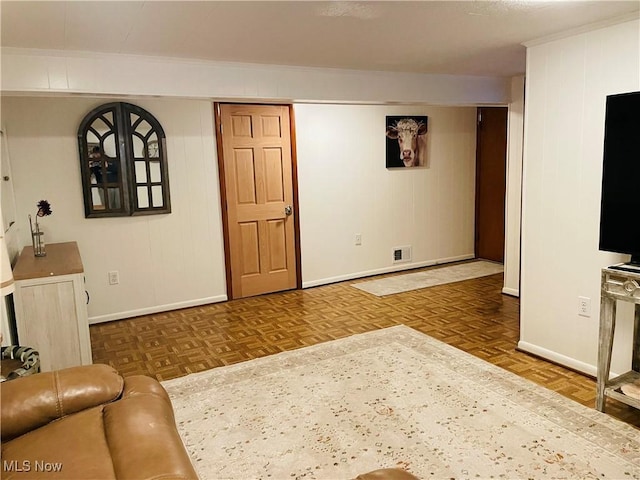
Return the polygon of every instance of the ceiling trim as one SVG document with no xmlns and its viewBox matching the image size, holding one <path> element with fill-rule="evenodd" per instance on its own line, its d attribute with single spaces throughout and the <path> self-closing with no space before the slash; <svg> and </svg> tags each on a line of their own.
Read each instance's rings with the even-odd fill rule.
<svg viewBox="0 0 640 480">
<path fill-rule="evenodd" d="M 522 43 L 522 45 L 528 48 L 585 33 L 632 21 L 639 20 L 640 18 L 640 12 L 635 12 L 618 16 L 605 20 L 588 24 L 555 34 L 538 38 Z"/>
<path fill-rule="evenodd" d="M 120 53 L 51 49 L 44 49 L 0 46 L 0 56 L 5 55 L 59 58 L 66 58 L 139 61 L 161 63 L 181 64 L 206 67 L 261 69 L 274 69 L 280 71 L 303 72 L 318 72 L 344 74 L 368 74 L 393 78 L 405 76 L 444 78 L 494 79 L 499 78 L 511 78 L 511 76 L 458 74 L 414 72 L 406 71 L 380 70 L 327 67 L 262 63 L 223 61 L 184 57 L 160 56 Z"/>
</svg>

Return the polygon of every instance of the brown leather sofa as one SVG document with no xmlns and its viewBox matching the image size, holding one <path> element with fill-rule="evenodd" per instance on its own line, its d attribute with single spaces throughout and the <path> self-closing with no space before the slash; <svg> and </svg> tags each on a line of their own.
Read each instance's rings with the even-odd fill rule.
<svg viewBox="0 0 640 480">
<path fill-rule="evenodd" d="M 155 379 L 143 376 L 122 377 L 110 366 L 96 364 L 34 375 L 1 383 L 1 415 L 0 419 L 2 460 L 1 479 L 28 478 L 100 480 L 113 479 L 198 479 L 177 431 L 172 406 L 164 389 Z"/>
</svg>

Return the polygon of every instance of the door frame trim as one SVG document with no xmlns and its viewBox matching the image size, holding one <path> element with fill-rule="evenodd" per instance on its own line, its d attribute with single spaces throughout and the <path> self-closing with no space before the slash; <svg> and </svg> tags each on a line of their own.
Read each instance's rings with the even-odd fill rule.
<svg viewBox="0 0 640 480">
<path fill-rule="evenodd" d="M 233 288 L 231 272 L 231 262 L 227 197 L 223 152 L 222 131 L 222 123 L 220 111 L 220 105 L 230 105 L 235 104 L 244 105 L 279 106 L 288 107 L 289 113 L 291 148 L 291 156 L 294 220 L 295 253 L 296 261 L 296 289 L 302 289 L 301 249 L 300 238 L 300 226 L 297 163 L 296 136 L 293 104 L 272 104 L 237 102 L 214 102 L 214 120 L 218 168 L 218 179 L 219 183 L 224 245 L 226 287 L 228 300 L 235 299 Z"/>
<path fill-rule="evenodd" d="M 480 133 L 479 131 L 481 127 L 481 107 L 476 107 L 476 140 L 475 163 L 475 185 L 474 214 L 474 258 L 478 258 L 479 231 L 478 227 L 479 221 L 479 200 L 480 196 L 478 183 L 480 167 L 479 157 L 480 147 Z"/>
</svg>

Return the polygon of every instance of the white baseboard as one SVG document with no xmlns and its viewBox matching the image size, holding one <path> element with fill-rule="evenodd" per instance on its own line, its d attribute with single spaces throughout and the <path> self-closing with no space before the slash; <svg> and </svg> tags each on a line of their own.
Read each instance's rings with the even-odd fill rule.
<svg viewBox="0 0 640 480">
<path fill-rule="evenodd" d="M 441 258 L 441 259 L 419 262 L 407 263 L 366 271 L 357 272 L 333 277 L 303 282 L 302 287 L 308 288 L 371 276 L 443 264 L 459 261 L 469 260 L 475 258 L 475 254 L 465 254 L 460 256 Z M 94 324 L 151 314 L 214 303 L 222 302 L 228 300 L 227 295 L 220 295 L 218 296 L 210 297 L 182 302 L 160 305 L 139 309 L 89 317 L 89 324 Z"/>
<path fill-rule="evenodd" d="M 405 263 L 377 269 L 346 274 L 338 276 L 303 282 L 303 288 L 307 288 L 356 279 L 371 276 L 384 274 L 413 269 L 420 268 L 458 261 L 473 259 L 476 256 L 472 254 L 461 255 L 461 256 L 442 258 L 442 259 L 419 262 Z"/>
<path fill-rule="evenodd" d="M 468 260 L 476 258 L 474 253 L 470 253 L 472 254 L 468 254 L 451 257 L 447 257 L 439 259 L 435 261 L 435 264 L 439 265 L 440 264 L 450 263 L 458 261 Z"/>
<path fill-rule="evenodd" d="M 505 294 L 516 297 L 519 297 L 519 289 L 516 289 L 505 287 L 502 289 L 502 293 Z"/>
<path fill-rule="evenodd" d="M 538 356 L 580 372 L 584 373 L 593 377 L 597 377 L 597 367 L 575 359 L 544 348 L 524 341 L 518 341 L 518 349 Z M 610 378 L 620 375 L 618 373 L 610 372 Z"/>
<path fill-rule="evenodd" d="M 209 297 L 170 304 L 158 305 L 151 307 L 127 311 L 113 313 L 113 314 L 89 317 L 89 324 L 94 324 L 123 319 L 144 315 L 158 313 L 185 308 L 198 306 L 226 301 L 228 299 L 227 295 L 218 295 L 220 296 Z"/>
</svg>

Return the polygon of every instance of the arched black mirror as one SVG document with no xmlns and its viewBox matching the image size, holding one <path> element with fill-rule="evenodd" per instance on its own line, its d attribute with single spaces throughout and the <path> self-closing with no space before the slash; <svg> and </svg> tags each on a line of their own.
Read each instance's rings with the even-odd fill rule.
<svg viewBox="0 0 640 480">
<path fill-rule="evenodd" d="M 135 105 L 122 102 L 104 104 L 90 112 L 83 120 L 78 131 L 78 137 L 86 217 L 121 216 L 164 213 L 170 213 L 170 202 L 165 135 L 161 125 L 149 112 Z"/>
</svg>

